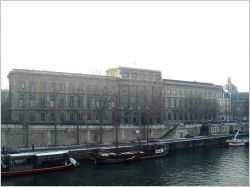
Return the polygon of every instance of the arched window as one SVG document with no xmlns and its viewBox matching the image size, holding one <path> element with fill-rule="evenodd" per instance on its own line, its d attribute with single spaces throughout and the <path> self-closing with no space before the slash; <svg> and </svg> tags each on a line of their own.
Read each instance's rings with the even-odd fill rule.
<svg viewBox="0 0 250 187">
<path fill-rule="evenodd" d="M 168 114 L 168 120 L 173 120 L 171 118 L 171 114 L 169 112 Z"/>
<path fill-rule="evenodd" d="M 185 120 L 189 119 L 187 118 L 187 114 L 186 112 L 184 116 Z"/>
<path fill-rule="evenodd" d="M 174 113 L 174 120 L 176 120 L 176 113 Z"/>
<path fill-rule="evenodd" d="M 183 120 L 182 112 L 181 114 L 180 112 L 179 119 L 179 120 Z"/>
</svg>

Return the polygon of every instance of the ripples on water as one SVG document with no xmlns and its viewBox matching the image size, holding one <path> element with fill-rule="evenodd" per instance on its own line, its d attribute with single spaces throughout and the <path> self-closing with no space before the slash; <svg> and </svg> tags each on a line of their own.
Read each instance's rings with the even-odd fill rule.
<svg viewBox="0 0 250 187">
<path fill-rule="evenodd" d="M 28 185 L 32 186 L 43 185 L 61 185 L 81 186 L 88 185 L 104 186 L 109 185 L 113 186 L 124 185 L 135 186 L 142 185 L 140 186 L 153 185 L 163 186 L 171 185 L 175 186 L 184 185 L 196 185 L 229 186 L 248 186 L 249 182 L 249 149 L 246 147 L 238 147 L 232 148 L 220 147 L 218 148 L 200 148 L 173 153 L 169 157 L 150 160 L 145 160 L 126 164 L 100 165 L 96 166 L 87 161 L 81 162 L 81 165 L 76 169 L 44 174 L 40 174 L 29 176 L 23 176 L 7 178 L 2 178 L 2 185 L 10 185 L 14 186 L 19 185 Z"/>
</svg>

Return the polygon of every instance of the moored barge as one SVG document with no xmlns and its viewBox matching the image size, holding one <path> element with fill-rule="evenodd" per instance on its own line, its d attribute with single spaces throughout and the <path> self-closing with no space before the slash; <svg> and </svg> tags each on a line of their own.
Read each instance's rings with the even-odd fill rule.
<svg viewBox="0 0 250 187">
<path fill-rule="evenodd" d="M 96 164 L 109 164 L 114 163 L 129 162 L 135 160 L 135 154 L 131 152 L 123 152 L 121 153 L 109 152 L 100 151 L 96 153 L 91 153 L 91 158 L 94 162 Z"/>
<path fill-rule="evenodd" d="M 1 176 L 6 176 L 21 175 L 39 173 L 49 172 L 67 169 L 72 168 L 79 165 L 79 163 L 74 159 L 69 156 L 68 151 L 56 151 L 52 152 L 32 153 L 5 154 L 1 156 Z"/>
<path fill-rule="evenodd" d="M 138 151 L 134 152 L 136 157 L 136 160 L 152 159 L 154 158 L 165 157 L 169 155 L 169 153 L 167 147 L 162 145 L 156 145 L 153 147 L 148 147 L 148 146 L 144 148 L 142 148 Z"/>
</svg>

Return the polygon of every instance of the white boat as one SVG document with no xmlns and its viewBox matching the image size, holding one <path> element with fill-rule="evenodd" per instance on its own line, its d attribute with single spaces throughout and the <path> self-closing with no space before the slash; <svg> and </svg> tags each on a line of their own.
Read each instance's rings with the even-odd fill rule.
<svg viewBox="0 0 250 187">
<path fill-rule="evenodd" d="M 248 144 L 249 142 L 249 140 L 247 139 L 237 139 L 237 137 L 239 133 L 240 129 L 239 129 L 236 134 L 232 140 L 226 140 L 226 144 L 227 142 L 229 146 L 244 146 Z"/>
</svg>

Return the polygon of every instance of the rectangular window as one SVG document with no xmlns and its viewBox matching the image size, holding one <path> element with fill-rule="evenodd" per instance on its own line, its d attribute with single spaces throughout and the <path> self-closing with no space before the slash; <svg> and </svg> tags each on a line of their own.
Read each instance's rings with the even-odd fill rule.
<svg viewBox="0 0 250 187">
<path fill-rule="evenodd" d="M 184 94 L 184 96 L 187 97 L 187 91 L 185 89 Z"/>
<path fill-rule="evenodd" d="M 46 95 L 41 95 L 40 101 L 41 103 L 41 107 L 45 107 L 46 105 Z"/>
<path fill-rule="evenodd" d="M 30 121 L 35 121 L 35 117 L 34 113 L 31 113 L 30 116 Z"/>
<path fill-rule="evenodd" d="M 91 97 L 88 97 L 87 100 L 87 107 L 90 108 L 91 106 Z"/>
<path fill-rule="evenodd" d="M 185 100 L 184 103 L 184 108 L 187 108 L 188 107 L 187 100 Z"/>
<path fill-rule="evenodd" d="M 192 97 L 193 96 L 193 92 L 191 91 L 189 91 L 189 96 Z"/>
<path fill-rule="evenodd" d="M 25 113 L 21 112 L 19 114 L 19 119 L 20 121 L 24 121 L 24 114 Z"/>
<path fill-rule="evenodd" d="M 80 85 L 80 91 L 83 92 L 84 92 L 84 85 Z"/>
<path fill-rule="evenodd" d="M 91 120 L 91 113 L 87 113 L 87 120 Z"/>
<path fill-rule="evenodd" d="M 193 106 L 193 101 L 191 99 L 189 102 L 189 108 L 192 108 Z"/>
<path fill-rule="evenodd" d="M 59 107 L 64 107 L 65 103 L 65 101 L 64 97 L 60 97 L 59 102 Z"/>
<path fill-rule="evenodd" d="M 60 113 L 60 120 L 62 123 L 65 119 L 64 113 Z"/>
<path fill-rule="evenodd" d="M 51 84 L 51 89 L 50 87 L 51 91 L 56 91 L 56 83 L 54 82 L 52 83 Z"/>
<path fill-rule="evenodd" d="M 179 90 L 179 96 L 182 96 L 182 90 Z"/>
<path fill-rule="evenodd" d="M 73 121 L 74 119 L 74 115 L 71 111 L 70 116 L 70 120 Z"/>
<path fill-rule="evenodd" d="M 55 107 L 55 103 L 56 97 L 53 93 L 53 95 L 50 95 L 50 107 L 53 108 Z"/>
<path fill-rule="evenodd" d="M 78 119 L 79 121 L 83 120 L 83 113 L 78 113 Z"/>
<path fill-rule="evenodd" d="M 36 86 L 34 81 L 31 81 L 29 86 L 29 90 L 35 90 L 35 88 Z"/>
<path fill-rule="evenodd" d="M 209 92 L 208 95 L 209 98 L 211 98 L 211 92 Z"/>
<path fill-rule="evenodd" d="M 70 108 L 74 108 L 74 96 L 69 96 L 69 106 Z"/>
<path fill-rule="evenodd" d="M 167 91 L 168 95 L 171 95 L 171 90 L 169 88 Z"/>
<path fill-rule="evenodd" d="M 55 121 L 55 114 L 56 113 L 52 112 L 50 114 L 50 119 L 51 121 Z"/>
<path fill-rule="evenodd" d="M 175 90 L 173 90 L 173 94 L 176 95 L 177 95 L 177 91 Z"/>
<path fill-rule="evenodd" d="M 59 87 L 60 91 L 64 91 L 65 89 L 65 84 L 64 83 L 60 83 Z"/>
<path fill-rule="evenodd" d="M 79 108 L 83 108 L 83 96 L 78 96 L 78 106 Z"/>
<path fill-rule="evenodd" d="M 31 107 L 35 107 L 35 94 L 30 94 L 29 97 L 29 106 Z"/>
<path fill-rule="evenodd" d="M 41 89 L 47 89 L 47 83 L 46 82 L 42 82 L 41 85 Z"/>
<path fill-rule="evenodd" d="M 22 108 L 26 105 L 23 104 L 25 104 L 24 99 L 24 94 L 20 94 L 19 97 L 19 101 L 18 105 L 21 109 Z"/>
<path fill-rule="evenodd" d="M 100 113 L 98 111 L 96 114 L 96 120 L 100 120 Z"/>
<path fill-rule="evenodd" d="M 104 120 L 107 120 L 108 118 L 107 114 L 108 113 L 104 112 L 103 117 Z"/>
<path fill-rule="evenodd" d="M 69 91 L 74 92 L 75 90 L 75 85 L 71 83 L 69 85 Z"/>
<path fill-rule="evenodd" d="M 177 108 L 177 101 L 178 100 L 174 99 L 174 108 Z"/>
<path fill-rule="evenodd" d="M 24 94 L 20 94 L 19 96 L 19 100 L 24 100 Z"/>
<path fill-rule="evenodd" d="M 167 103 L 168 101 L 168 108 L 171 108 L 171 99 L 168 99 Z"/>
<path fill-rule="evenodd" d="M 179 100 L 179 107 L 182 108 L 183 106 L 182 107 L 183 103 L 182 105 L 182 100 Z"/>
<path fill-rule="evenodd" d="M 45 113 L 41 113 L 41 121 L 45 121 Z"/>
<path fill-rule="evenodd" d="M 52 95 L 50 95 L 50 100 L 55 102 L 56 98 L 56 95 L 54 94 Z"/>
<path fill-rule="evenodd" d="M 25 90 L 25 82 L 23 81 L 18 81 L 18 84 L 19 90 Z"/>
<path fill-rule="evenodd" d="M 162 103 L 163 101 L 162 105 L 164 110 L 166 106 L 166 101 L 163 97 Z"/>
</svg>

